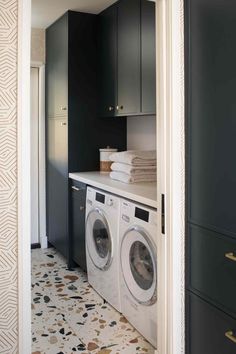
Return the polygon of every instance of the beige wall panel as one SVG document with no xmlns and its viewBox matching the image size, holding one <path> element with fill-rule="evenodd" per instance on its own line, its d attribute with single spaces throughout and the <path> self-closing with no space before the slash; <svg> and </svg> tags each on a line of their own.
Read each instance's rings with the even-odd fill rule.
<svg viewBox="0 0 236 354">
<path fill-rule="evenodd" d="M 17 177 L 16 173 L 17 161 L 17 133 L 16 129 L 17 125 L 16 119 L 17 99 L 16 95 L 17 87 L 17 0 L 1 0 L 0 3 L 0 353 L 12 354 L 18 352 L 18 332 L 17 279 L 17 187 Z"/>
</svg>

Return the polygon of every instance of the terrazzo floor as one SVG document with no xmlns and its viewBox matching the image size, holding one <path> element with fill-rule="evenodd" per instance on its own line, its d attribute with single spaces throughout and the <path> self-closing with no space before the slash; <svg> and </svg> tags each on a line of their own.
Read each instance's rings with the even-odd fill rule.
<svg viewBox="0 0 236 354">
<path fill-rule="evenodd" d="M 32 251 L 32 354 L 67 354 L 79 352 L 86 354 L 117 354 L 121 353 L 128 354 L 154 354 L 154 349 L 127 321 L 123 316 L 101 298 L 88 283 L 86 275 L 79 267 L 70 272 L 67 268 L 65 260 L 55 249 L 50 248 L 45 250 L 37 249 Z"/>
</svg>

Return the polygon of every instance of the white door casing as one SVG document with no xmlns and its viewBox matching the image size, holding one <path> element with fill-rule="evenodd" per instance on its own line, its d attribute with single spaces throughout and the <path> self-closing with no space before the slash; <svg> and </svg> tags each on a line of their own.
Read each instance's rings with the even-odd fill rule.
<svg viewBox="0 0 236 354">
<path fill-rule="evenodd" d="M 36 67 L 31 67 L 31 91 L 30 120 L 31 128 L 30 126 L 31 136 L 31 147 L 30 151 L 31 155 L 31 244 L 39 244 L 39 69 Z"/>
<path fill-rule="evenodd" d="M 158 354 L 181 354 L 185 352 L 185 298 L 184 294 L 185 284 L 185 258 L 184 254 L 185 244 L 185 144 L 184 69 L 184 0 L 156 0 L 157 37 L 157 108 L 157 156 L 158 164 L 162 167 L 157 169 L 158 197 L 158 210 L 161 211 L 161 194 L 165 195 L 165 235 L 159 233 L 158 238 L 158 287 L 158 320 L 162 328 L 158 327 Z M 158 213 L 158 225 L 161 225 L 161 213 Z"/>
<path fill-rule="evenodd" d="M 184 85 L 184 62 L 183 45 L 184 41 L 183 32 L 184 25 L 183 20 L 183 0 L 157 0 L 157 137 L 157 146 L 158 162 L 163 168 L 158 170 L 158 209 L 160 210 L 161 202 L 160 197 L 162 193 L 166 194 L 166 235 L 159 235 L 158 254 L 158 269 L 162 268 L 161 276 L 158 281 L 159 285 L 158 290 L 158 320 L 163 325 L 158 327 L 158 354 L 184 354 L 184 214 Z M 31 5 L 30 0 L 19 0 L 18 11 L 18 216 L 18 268 L 19 290 L 19 354 L 31 354 L 30 281 L 30 252 L 29 248 L 30 240 L 30 135 L 30 49 Z M 160 226 L 161 216 L 158 212 L 158 221 Z"/>
</svg>

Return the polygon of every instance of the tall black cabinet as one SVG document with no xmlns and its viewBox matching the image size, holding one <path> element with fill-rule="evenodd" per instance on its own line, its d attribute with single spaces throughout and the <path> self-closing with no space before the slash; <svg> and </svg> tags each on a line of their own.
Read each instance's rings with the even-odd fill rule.
<svg viewBox="0 0 236 354">
<path fill-rule="evenodd" d="M 236 2 L 232 0 L 228 1 L 220 0 L 185 0 L 185 42 L 186 90 L 187 180 L 187 213 L 186 266 L 187 270 L 186 285 L 186 293 L 187 303 L 186 307 L 187 349 L 187 354 L 232 354 L 236 352 L 236 215 L 235 211 L 236 191 L 236 166 L 234 159 L 236 148 L 236 110 L 235 97 L 236 75 L 236 47 L 235 43 L 236 31 Z"/>
<path fill-rule="evenodd" d="M 98 70 L 97 55 L 98 50 L 97 41 L 97 33 L 98 27 L 96 15 L 75 12 L 69 11 L 46 30 L 46 88 L 47 170 L 46 176 L 47 188 L 47 233 L 49 242 L 68 258 L 69 254 L 69 228 L 68 173 L 73 172 L 99 170 L 99 148 L 109 145 L 116 147 L 120 150 L 126 150 L 126 120 L 99 119 L 97 115 L 98 83 L 97 74 Z"/>
</svg>

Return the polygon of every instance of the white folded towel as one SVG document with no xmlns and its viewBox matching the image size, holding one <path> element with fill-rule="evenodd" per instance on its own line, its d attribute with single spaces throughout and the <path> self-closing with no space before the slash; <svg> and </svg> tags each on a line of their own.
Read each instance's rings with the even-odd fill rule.
<svg viewBox="0 0 236 354">
<path fill-rule="evenodd" d="M 145 165 L 143 166 L 135 166 L 127 164 L 117 162 L 113 162 L 111 166 L 112 171 L 124 172 L 125 173 L 134 176 L 138 175 L 142 175 L 147 174 L 147 175 L 156 173 L 156 166 Z"/>
<path fill-rule="evenodd" d="M 110 160 L 116 162 L 124 163 L 136 166 L 151 165 L 155 166 L 156 164 L 156 150 L 148 151 L 128 150 L 130 151 L 117 152 L 110 155 Z"/>
<path fill-rule="evenodd" d="M 145 175 L 132 176 L 122 172 L 116 172 L 113 171 L 110 173 L 110 177 L 115 180 L 126 183 L 145 182 L 155 182 L 157 177 L 156 178 L 156 174 L 148 174 L 150 175 L 143 174 Z"/>
</svg>

